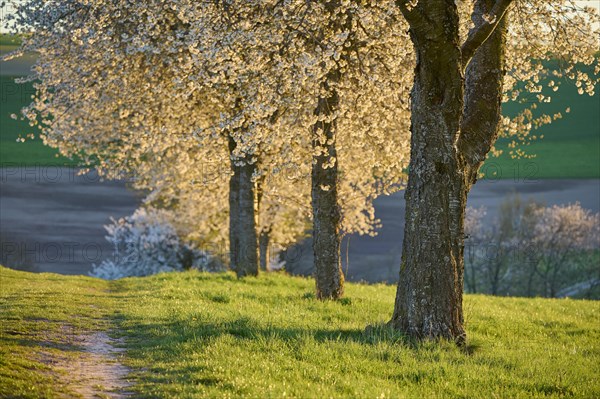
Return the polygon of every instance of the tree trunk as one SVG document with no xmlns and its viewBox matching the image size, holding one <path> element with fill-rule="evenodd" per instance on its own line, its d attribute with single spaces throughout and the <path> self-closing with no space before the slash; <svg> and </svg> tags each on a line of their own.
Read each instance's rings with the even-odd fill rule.
<svg viewBox="0 0 600 399">
<path fill-rule="evenodd" d="M 258 246 L 256 230 L 255 205 L 255 185 L 252 179 L 257 164 L 250 164 L 248 156 L 236 161 L 232 155 L 231 160 L 232 175 L 230 181 L 229 203 L 230 207 L 230 266 L 236 273 L 239 278 L 250 275 L 256 276 L 258 272 Z M 230 136 L 229 141 L 230 154 L 233 154 L 236 144 L 234 139 Z"/>
<path fill-rule="evenodd" d="M 405 193 L 406 205 L 406 222 L 400 273 L 394 313 L 391 322 L 394 327 L 417 339 L 428 338 L 432 339 L 443 338 L 464 342 L 463 316 L 462 311 L 464 230 L 463 226 L 467 189 L 463 172 L 464 166 L 455 146 L 463 105 L 463 86 L 460 49 L 449 39 L 441 28 L 439 41 L 421 39 L 411 31 L 417 54 L 417 63 L 412 98 L 411 155 L 408 183 Z M 453 24 L 457 24 L 454 6 L 450 6 L 438 18 L 449 18 Z"/>
<path fill-rule="evenodd" d="M 260 270 L 267 271 L 269 268 L 270 255 L 269 251 L 270 243 L 271 226 L 266 231 L 259 217 L 261 214 L 262 201 L 265 187 L 266 178 L 266 174 L 262 174 L 257 180 L 256 189 L 256 217 L 257 225 L 260 231 L 258 236 L 259 246 L 259 254 Z"/>
<path fill-rule="evenodd" d="M 495 259 L 491 263 L 491 268 L 492 268 L 490 277 L 491 293 L 494 296 L 498 295 L 500 283 L 501 276 L 500 275 L 502 268 L 504 260 L 504 253 L 497 253 Z M 498 251 L 501 252 L 500 245 L 498 245 Z"/>
<path fill-rule="evenodd" d="M 409 8 L 404 2 L 397 2 L 409 24 L 411 36 L 417 55 L 414 86 L 412 96 L 411 156 L 408 185 L 405 193 L 406 203 L 406 222 L 401 267 L 392 325 L 415 338 L 450 338 L 461 344 L 465 342 L 462 305 L 464 269 L 464 217 L 467 195 L 477 176 L 477 171 L 497 136 L 504 65 L 503 60 L 505 23 L 502 18 L 511 0 L 477 0 L 473 17 L 475 25 L 466 42 L 461 47 L 458 35 L 459 18 L 455 3 L 443 0 L 430 0 Z M 499 18 L 497 23 L 485 23 L 481 17 L 494 5 Z M 468 90 L 464 90 L 463 71 L 466 67 Z"/>
<path fill-rule="evenodd" d="M 506 73 L 505 56 L 506 36 L 508 23 L 506 14 L 498 23 L 497 27 L 487 40 L 480 46 L 469 63 L 465 75 L 465 86 L 464 109 L 461 122 L 461 134 L 457 145 L 467 164 L 468 180 L 470 187 L 475 183 L 479 169 L 483 163 L 498 136 L 502 110 L 501 105 L 503 90 L 503 81 Z M 494 0 L 477 0 L 474 7 L 473 22 L 477 24 L 484 23 L 482 16 L 488 13 L 493 4 Z"/>
<path fill-rule="evenodd" d="M 341 76 L 337 71 L 329 74 L 323 86 L 329 93 L 328 97 L 320 98 L 315 114 L 327 118 L 323 121 L 317 122 L 314 127 L 312 145 L 315 152 L 313 156 L 312 175 L 313 245 L 316 286 L 316 295 L 318 299 L 337 299 L 343 295 L 344 279 L 341 266 L 340 247 L 341 243 L 340 234 L 341 215 L 338 203 L 338 168 L 336 148 L 336 121 L 327 119 L 338 107 L 339 99 L 335 88 L 331 89 L 328 82 L 337 82 Z"/>
<path fill-rule="evenodd" d="M 480 243 L 472 241 L 466 248 L 466 254 L 468 261 L 469 268 L 467 266 L 467 262 L 465 262 L 465 283 L 467 288 L 470 293 L 477 293 L 477 267 L 476 263 L 477 255 L 476 251 L 478 250 L 477 245 Z"/>
<path fill-rule="evenodd" d="M 259 236 L 259 243 L 260 265 L 260 269 L 264 271 L 269 271 L 270 253 L 270 232 L 262 230 Z"/>
<path fill-rule="evenodd" d="M 470 293 L 477 293 L 477 282 L 476 269 L 474 264 L 473 261 L 470 261 L 470 270 L 465 265 L 465 274 L 466 278 L 465 279 L 467 286 L 468 289 Z M 469 272 L 467 277 L 467 271 Z"/>
<path fill-rule="evenodd" d="M 533 284 L 535 276 L 537 273 L 537 263 L 535 264 L 531 264 L 530 269 L 528 274 L 527 287 L 526 296 L 528 297 L 532 297 L 534 296 L 533 289 Z"/>
</svg>

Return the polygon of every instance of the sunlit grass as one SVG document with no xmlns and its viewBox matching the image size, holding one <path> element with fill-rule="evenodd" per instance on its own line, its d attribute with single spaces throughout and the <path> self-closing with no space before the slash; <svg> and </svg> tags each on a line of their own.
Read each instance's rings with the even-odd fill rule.
<svg viewBox="0 0 600 399">
<path fill-rule="evenodd" d="M 600 397 L 600 387 L 596 378 L 600 369 L 600 301 L 507 298 L 467 295 L 465 299 L 466 326 L 469 336 L 467 349 L 460 349 L 449 343 L 414 344 L 384 326 L 391 315 L 395 290 L 394 286 L 348 284 L 346 299 L 338 302 L 320 302 L 313 299 L 313 280 L 274 274 L 239 281 L 231 274 L 177 273 L 107 282 L 90 278 L 16 272 L 2 268 L 0 272 L 2 307 L 2 354 L 0 362 L 0 393 L 12 388 L 25 396 L 31 386 L 38 394 L 29 397 L 50 396 L 58 387 L 42 372 L 46 366 L 35 362 L 36 338 L 42 330 L 66 323 L 77 329 L 108 329 L 128 342 L 126 364 L 134 370 L 135 388 L 141 397 L 217 397 L 230 396 L 269 397 L 569 397 Z"/>
</svg>

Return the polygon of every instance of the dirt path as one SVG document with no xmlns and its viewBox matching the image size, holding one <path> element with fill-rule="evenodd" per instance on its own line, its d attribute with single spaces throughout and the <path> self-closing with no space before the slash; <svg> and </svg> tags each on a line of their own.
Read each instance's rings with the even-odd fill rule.
<svg viewBox="0 0 600 399">
<path fill-rule="evenodd" d="M 131 370 L 120 363 L 119 359 L 124 351 L 121 340 L 114 339 L 104 332 L 97 332 L 85 334 L 77 333 L 72 335 L 65 327 L 68 346 L 62 346 L 62 350 L 46 351 L 39 352 L 40 360 L 51 367 L 53 375 L 62 386 L 66 390 L 84 398 L 104 398 L 117 399 L 130 397 L 132 393 L 127 390 L 133 384 L 126 379 Z M 71 397 L 69 394 L 64 397 Z"/>
<path fill-rule="evenodd" d="M 126 389 L 132 385 L 125 379 L 131 370 L 119 363 L 119 356 L 125 349 L 115 346 L 123 343 L 111 338 L 104 332 L 98 332 L 93 334 L 79 337 L 82 345 L 86 351 L 77 359 L 64 367 L 72 381 L 70 385 L 71 389 L 85 398 L 91 398 L 100 397 L 116 399 L 130 396 Z"/>
</svg>

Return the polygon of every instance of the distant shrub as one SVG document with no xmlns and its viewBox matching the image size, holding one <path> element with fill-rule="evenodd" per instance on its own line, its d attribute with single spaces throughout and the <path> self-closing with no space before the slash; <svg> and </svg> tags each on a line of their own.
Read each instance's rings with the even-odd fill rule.
<svg viewBox="0 0 600 399">
<path fill-rule="evenodd" d="M 207 253 L 196 248 L 192 244 L 182 242 L 175 229 L 169 221 L 168 212 L 163 210 L 139 208 L 133 215 L 118 220 L 112 219 L 112 223 L 104 227 L 108 233 L 106 239 L 113 244 L 112 258 L 103 261 L 100 265 L 93 265 L 90 275 L 105 279 L 115 279 L 132 276 L 145 276 L 163 272 L 180 271 L 193 268 L 203 271 L 216 271 L 221 268 L 218 262 Z"/>
<path fill-rule="evenodd" d="M 501 295 L 560 297 L 569 296 L 597 297 L 596 287 L 600 286 L 600 269 L 598 265 L 600 242 L 600 214 L 594 214 L 581 207 L 578 203 L 560 206 L 545 207 L 534 202 L 522 202 L 518 196 L 514 196 L 504 201 L 499 210 L 498 216 L 493 220 L 485 220 L 485 209 L 468 208 L 465 220 L 465 232 L 468 237 L 465 244 L 465 286 L 467 291 Z"/>
</svg>

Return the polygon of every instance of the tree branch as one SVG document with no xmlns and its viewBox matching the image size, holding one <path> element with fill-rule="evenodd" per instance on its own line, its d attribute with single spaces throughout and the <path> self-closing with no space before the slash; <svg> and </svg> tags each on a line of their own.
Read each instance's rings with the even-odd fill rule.
<svg viewBox="0 0 600 399">
<path fill-rule="evenodd" d="M 471 29 L 467 38 L 461 48 L 462 56 L 462 67 L 465 69 L 478 48 L 485 42 L 494 31 L 504 16 L 509 6 L 512 4 L 513 0 L 497 0 L 488 15 L 487 19 L 482 15 L 483 21 L 484 22 Z"/>
<path fill-rule="evenodd" d="M 395 3 L 400 9 L 404 17 L 411 27 L 419 26 L 420 25 L 424 25 L 426 22 L 423 17 L 423 16 L 419 11 L 416 6 L 416 4 L 412 4 L 411 0 L 396 0 Z"/>
<path fill-rule="evenodd" d="M 506 37 L 508 26 L 507 16 L 506 15 L 497 23 L 495 28 L 467 63 L 465 70 L 465 88 L 463 113 L 461 121 L 460 134 L 457 145 L 469 168 L 469 179 L 473 184 L 476 179 L 479 168 L 496 140 L 498 136 L 501 119 L 501 109 L 503 82 L 506 71 L 505 53 L 506 49 Z M 473 15 L 483 16 L 497 2 L 492 0 L 476 0 L 474 7 Z"/>
</svg>

